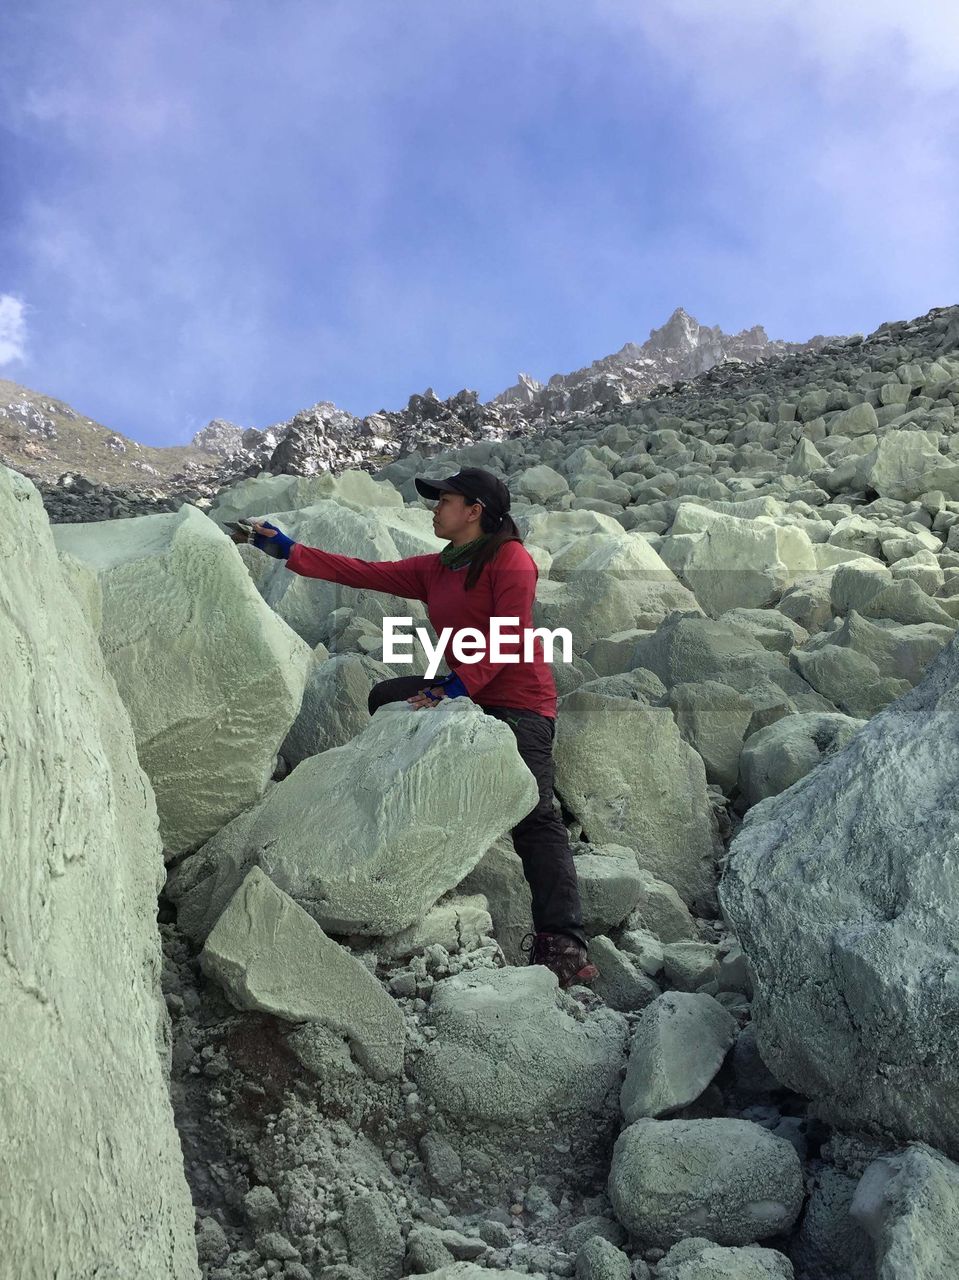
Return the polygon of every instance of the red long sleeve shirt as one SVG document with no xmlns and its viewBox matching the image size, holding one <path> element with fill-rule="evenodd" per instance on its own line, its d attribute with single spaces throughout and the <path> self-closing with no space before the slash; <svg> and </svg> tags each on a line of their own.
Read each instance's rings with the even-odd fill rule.
<svg viewBox="0 0 959 1280">
<path fill-rule="evenodd" d="M 542 637 L 534 637 L 532 662 L 524 661 L 523 632 L 533 626 L 532 610 L 539 570 L 524 546 L 518 541 L 505 542 L 492 561 L 485 565 L 471 591 L 465 591 L 466 567 L 454 571 L 441 563 L 438 552 L 398 560 L 373 562 L 295 544 L 285 564 L 297 574 L 423 601 L 438 639 L 445 627 L 454 628 L 443 656 L 450 669 L 458 675 L 473 701 L 480 705 L 524 708 L 555 719 L 557 711 L 557 694 L 552 672 L 545 658 Z M 486 639 L 480 662 L 459 662 L 452 648 L 456 633 L 466 627 L 476 628 Z M 494 662 L 490 656 L 490 619 L 516 617 L 519 624 L 501 624 L 501 653 L 518 655 L 519 662 Z"/>
</svg>

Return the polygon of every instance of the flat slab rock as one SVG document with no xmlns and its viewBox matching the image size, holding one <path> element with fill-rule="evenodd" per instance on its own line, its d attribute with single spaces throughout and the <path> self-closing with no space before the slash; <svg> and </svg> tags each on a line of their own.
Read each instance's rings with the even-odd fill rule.
<svg viewBox="0 0 959 1280">
<path fill-rule="evenodd" d="M 404 1021 L 398 1007 L 367 968 L 349 952 L 324 934 L 316 922 L 257 867 L 252 868 L 207 939 L 199 959 L 205 973 L 218 979 L 237 1008 L 259 1010 L 291 1022 L 318 1022 L 348 1039 L 358 1061 L 377 1081 L 402 1074 L 405 1039 Z"/>
</svg>

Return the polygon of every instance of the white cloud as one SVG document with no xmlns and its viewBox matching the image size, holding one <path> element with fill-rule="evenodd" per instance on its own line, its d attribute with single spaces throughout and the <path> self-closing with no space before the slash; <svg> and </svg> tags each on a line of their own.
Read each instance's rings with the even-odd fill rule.
<svg viewBox="0 0 959 1280">
<path fill-rule="evenodd" d="M 26 342 L 25 304 L 14 295 L 0 293 L 0 366 L 16 361 L 24 359 Z"/>
</svg>

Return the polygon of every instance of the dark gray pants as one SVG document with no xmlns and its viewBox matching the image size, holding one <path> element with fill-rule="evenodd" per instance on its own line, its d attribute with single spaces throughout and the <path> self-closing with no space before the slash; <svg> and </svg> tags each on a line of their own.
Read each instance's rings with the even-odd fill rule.
<svg viewBox="0 0 959 1280">
<path fill-rule="evenodd" d="M 521 860 L 531 893 L 533 926 L 537 932 L 565 933 L 586 945 L 575 865 L 566 828 L 553 801 L 555 720 L 527 709 L 501 706 L 482 706 L 483 712 L 508 723 L 516 738 L 519 753 L 536 780 L 539 790 L 539 800 L 535 808 L 510 831 L 514 847 Z M 383 704 L 407 699 L 430 684 L 424 676 L 404 676 L 379 682 L 370 691 L 368 705 L 371 716 Z"/>
</svg>

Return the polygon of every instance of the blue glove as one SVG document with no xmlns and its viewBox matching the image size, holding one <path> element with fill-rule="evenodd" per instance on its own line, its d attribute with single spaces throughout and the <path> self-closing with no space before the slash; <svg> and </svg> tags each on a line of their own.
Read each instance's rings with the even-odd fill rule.
<svg viewBox="0 0 959 1280">
<path fill-rule="evenodd" d="M 251 539 L 253 545 L 258 549 L 265 552 L 274 558 L 287 559 L 296 542 L 283 533 L 274 525 L 267 521 L 258 521 L 266 529 L 275 530 L 274 536 L 268 537 L 254 533 Z"/>
<path fill-rule="evenodd" d="M 456 673 L 452 673 L 439 680 L 431 682 L 431 687 L 442 686 L 446 697 L 469 696 L 466 688 Z M 433 695 L 428 688 L 424 688 L 423 692 L 434 701 L 439 701 L 443 695 Z"/>
</svg>

